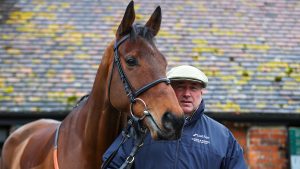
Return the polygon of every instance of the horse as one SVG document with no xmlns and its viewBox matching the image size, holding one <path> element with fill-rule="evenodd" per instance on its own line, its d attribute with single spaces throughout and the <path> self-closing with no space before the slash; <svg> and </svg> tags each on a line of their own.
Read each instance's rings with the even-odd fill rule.
<svg viewBox="0 0 300 169">
<path fill-rule="evenodd" d="M 156 140 L 172 140 L 180 137 L 184 121 L 184 114 L 177 100 L 175 93 L 166 77 L 167 62 L 165 57 L 158 49 L 155 44 L 154 38 L 158 34 L 161 23 L 161 7 L 157 7 L 145 25 L 137 24 L 134 23 L 135 18 L 134 3 L 132 0 L 127 7 L 122 20 L 116 32 L 115 37 L 108 45 L 101 59 L 89 97 L 85 99 L 64 118 L 61 122 L 49 119 L 42 119 L 26 124 L 15 131 L 8 137 L 3 147 L 0 169 L 70 169 L 94 169 L 101 166 L 103 154 L 120 132 L 122 128 L 126 125 L 127 118 L 131 116 L 140 120 L 141 124 L 147 128 L 152 138 Z"/>
</svg>

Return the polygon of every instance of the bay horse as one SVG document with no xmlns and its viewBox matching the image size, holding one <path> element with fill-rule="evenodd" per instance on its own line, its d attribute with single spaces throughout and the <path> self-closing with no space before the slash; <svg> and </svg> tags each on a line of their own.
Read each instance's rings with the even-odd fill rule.
<svg viewBox="0 0 300 169">
<path fill-rule="evenodd" d="M 163 139 L 168 140 L 179 138 L 184 120 L 184 116 L 175 94 L 171 86 L 166 78 L 166 73 L 167 61 L 161 52 L 156 48 L 154 38 L 159 31 L 161 23 L 161 8 L 158 6 L 144 26 L 133 24 L 135 19 L 134 4 L 132 0 L 128 5 L 122 20 L 117 30 L 115 39 L 110 43 L 105 51 L 98 69 L 91 92 L 88 98 L 80 103 L 62 122 L 48 119 L 43 119 L 24 125 L 11 134 L 4 144 L 0 169 L 91 169 L 100 168 L 102 161 L 102 155 L 120 132 L 120 127 L 123 127 L 126 122 L 127 117 L 131 115 L 140 119 L 142 124 L 147 127 L 153 139 Z M 150 115 L 143 114 L 146 108 Z"/>
</svg>

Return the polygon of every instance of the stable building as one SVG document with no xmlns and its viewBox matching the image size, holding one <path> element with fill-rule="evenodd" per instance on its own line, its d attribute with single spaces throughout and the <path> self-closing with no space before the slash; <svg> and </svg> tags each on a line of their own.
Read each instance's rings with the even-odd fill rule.
<svg viewBox="0 0 300 169">
<path fill-rule="evenodd" d="M 168 69 L 178 65 L 192 65 L 198 67 L 207 75 L 209 80 L 207 89 L 204 96 L 207 115 L 219 121 L 231 129 L 235 136 L 243 147 L 245 156 L 250 169 L 295 169 L 300 167 L 300 35 L 300 1 L 277 1 L 273 0 L 257 1 L 210 1 L 206 0 L 200 1 L 194 0 L 184 1 L 172 0 L 156 1 L 135 0 L 137 14 L 135 19 L 144 23 L 153 10 L 157 5 L 161 5 L 163 18 L 160 31 L 156 39 L 156 45 L 168 60 Z M 69 1 L 65 0 L 2 0 L 0 7 L 0 140 L 1 146 L 12 130 L 30 121 L 42 118 L 51 118 L 61 120 L 68 114 L 82 96 L 88 94 L 91 89 L 99 63 L 106 47 L 114 37 L 114 34 L 129 1 L 113 0 L 102 1 L 96 0 Z"/>
</svg>

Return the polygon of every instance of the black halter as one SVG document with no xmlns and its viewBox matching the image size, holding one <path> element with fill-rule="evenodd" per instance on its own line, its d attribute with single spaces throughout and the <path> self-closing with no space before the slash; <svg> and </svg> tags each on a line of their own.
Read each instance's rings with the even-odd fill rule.
<svg viewBox="0 0 300 169">
<path fill-rule="evenodd" d="M 136 101 L 136 97 L 159 83 L 164 82 L 167 84 L 170 84 L 170 80 L 167 78 L 161 78 L 154 81 L 146 85 L 135 91 L 134 91 L 132 86 L 129 81 L 124 71 L 123 70 L 118 53 L 118 47 L 130 37 L 130 34 L 127 34 L 118 41 L 117 40 L 114 44 L 114 62 L 117 66 L 120 77 L 124 87 L 126 93 L 129 98 L 131 103 L 135 103 Z M 113 71 L 110 73 L 113 74 Z M 114 66 L 113 67 L 114 69 Z"/>
</svg>

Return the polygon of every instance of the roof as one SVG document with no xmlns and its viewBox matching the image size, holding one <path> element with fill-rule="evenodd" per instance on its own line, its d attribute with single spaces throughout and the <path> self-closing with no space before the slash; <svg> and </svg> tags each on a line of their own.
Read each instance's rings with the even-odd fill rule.
<svg viewBox="0 0 300 169">
<path fill-rule="evenodd" d="M 178 65 L 189 64 L 199 68 L 209 77 L 209 83 L 204 98 L 206 102 L 206 110 L 210 112 L 234 112 L 241 113 L 245 112 L 274 113 L 300 113 L 300 21 L 300 2 L 293 0 L 288 1 L 280 0 L 249 1 L 229 0 L 225 1 L 195 0 L 182 1 L 176 0 L 153 1 L 143 0 L 136 0 L 135 5 L 137 20 L 143 23 L 150 15 L 157 5 L 161 5 L 163 17 L 161 28 L 156 40 L 157 46 L 166 57 L 169 64 L 168 69 Z M 128 2 L 121 0 L 83 0 L 79 1 L 59 0 L 3 0 L 0 7 L 0 112 L 50 112 L 70 110 L 80 97 L 88 93 L 91 89 L 98 66 L 105 48 L 114 37 L 114 33 L 122 17 Z"/>
</svg>

